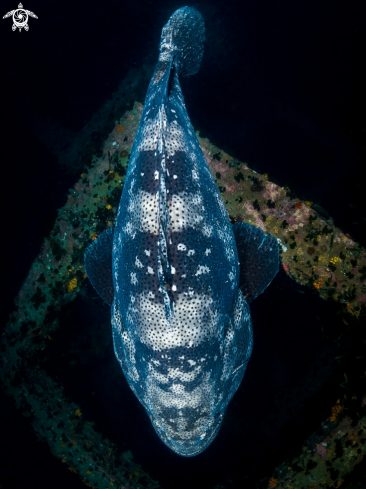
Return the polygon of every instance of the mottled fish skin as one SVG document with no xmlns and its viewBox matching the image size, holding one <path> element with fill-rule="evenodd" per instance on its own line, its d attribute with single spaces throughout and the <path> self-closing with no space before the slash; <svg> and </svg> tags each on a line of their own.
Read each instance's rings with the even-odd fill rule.
<svg viewBox="0 0 366 489">
<path fill-rule="evenodd" d="M 115 353 L 131 388 L 146 410 L 158 435 L 167 446 L 182 456 L 194 456 L 206 449 L 217 434 L 227 407 L 242 379 L 253 348 L 253 338 L 249 308 L 239 288 L 239 262 L 233 231 L 224 204 L 200 147 L 187 113 L 178 77 L 180 69 L 177 53 L 181 47 L 174 42 L 174 29 L 178 23 L 203 22 L 199 13 L 191 8 L 185 7 L 175 12 L 163 30 L 159 60 L 149 86 L 141 121 L 132 151 L 114 232 L 112 265 L 113 269 L 114 299 L 112 306 L 112 323 Z"/>
</svg>

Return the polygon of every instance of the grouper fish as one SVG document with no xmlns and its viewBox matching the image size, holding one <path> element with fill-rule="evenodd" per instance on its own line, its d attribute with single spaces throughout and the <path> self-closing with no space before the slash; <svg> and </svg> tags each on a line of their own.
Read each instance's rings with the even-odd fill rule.
<svg viewBox="0 0 366 489">
<path fill-rule="evenodd" d="M 86 272 L 96 291 L 111 307 L 111 320 L 115 355 L 132 390 L 145 409 L 160 439 L 177 454 L 188 457 L 197 455 L 209 446 L 219 431 L 228 405 L 240 385 L 253 349 L 253 336 L 249 303 L 269 285 L 279 269 L 279 253 L 276 239 L 255 226 L 243 223 L 232 225 L 218 189 L 201 149 L 187 113 L 178 77 L 197 74 L 203 54 L 204 20 L 195 8 L 185 7 L 174 12 L 162 31 L 158 62 L 149 85 L 144 108 L 132 150 L 115 226 L 105 231 L 87 249 L 85 255 Z"/>
</svg>

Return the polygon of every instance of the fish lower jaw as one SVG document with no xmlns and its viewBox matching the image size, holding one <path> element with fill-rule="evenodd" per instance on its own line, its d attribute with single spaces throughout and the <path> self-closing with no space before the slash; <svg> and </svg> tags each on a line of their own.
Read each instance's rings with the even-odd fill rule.
<svg viewBox="0 0 366 489">
<path fill-rule="evenodd" d="M 185 457 L 193 457 L 204 451 L 212 442 L 216 436 L 221 426 L 223 417 L 221 417 L 215 425 L 215 426 L 206 431 L 202 431 L 199 435 L 195 433 L 189 437 L 187 432 L 181 433 L 172 433 L 172 430 L 169 430 L 169 433 L 157 426 L 153 419 L 151 420 L 154 428 L 159 437 L 168 448 L 178 455 Z"/>
</svg>

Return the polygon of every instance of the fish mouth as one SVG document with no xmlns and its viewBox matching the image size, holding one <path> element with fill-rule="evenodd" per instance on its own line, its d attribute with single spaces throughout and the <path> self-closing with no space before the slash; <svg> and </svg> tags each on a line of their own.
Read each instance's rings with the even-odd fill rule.
<svg viewBox="0 0 366 489">
<path fill-rule="evenodd" d="M 224 415 L 220 415 L 215 421 L 214 425 L 207 430 L 202 432 L 199 436 L 186 437 L 188 436 L 183 437 L 180 433 L 176 433 L 171 430 L 162 430 L 154 419 L 151 419 L 154 428 L 159 437 L 167 447 L 180 456 L 188 457 L 192 457 L 197 455 L 204 451 L 212 442 L 216 436 L 221 426 Z"/>
</svg>

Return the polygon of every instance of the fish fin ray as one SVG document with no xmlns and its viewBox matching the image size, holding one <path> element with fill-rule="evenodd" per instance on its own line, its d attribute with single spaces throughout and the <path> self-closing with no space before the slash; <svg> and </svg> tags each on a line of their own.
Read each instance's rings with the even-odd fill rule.
<svg viewBox="0 0 366 489">
<path fill-rule="evenodd" d="M 114 232 L 114 228 L 110 228 L 102 233 L 100 236 L 89 245 L 84 254 L 84 261 L 86 273 L 91 283 L 98 294 L 107 304 L 111 305 L 114 297 L 114 290 L 112 270 L 112 253 Z"/>
<path fill-rule="evenodd" d="M 199 71 L 200 64 L 203 56 L 205 35 L 205 27 L 203 17 L 196 9 L 189 7 L 183 7 L 174 12 L 163 29 L 160 45 L 161 52 L 165 49 L 173 50 L 174 54 L 174 65 L 179 76 L 189 76 L 195 74 Z"/>
<path fill-rule="evenodd" d="M 277 240 L 270 234 L 266 234 L 259 228 L 253 225 L 246 223 L 234 223 L 233 230 L 237 247 L 240 266 L 240 287 L 245 298 L 248 303 L 252 302 L 255 298 L 263 292 L 271 282 L 277 273 L 279 268 L 279 250 Z"/>
</svg>

